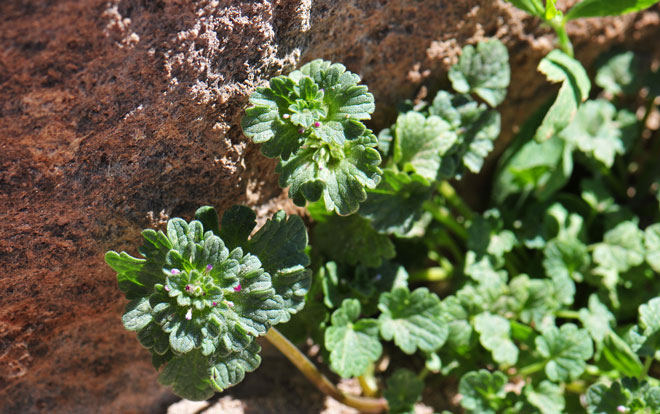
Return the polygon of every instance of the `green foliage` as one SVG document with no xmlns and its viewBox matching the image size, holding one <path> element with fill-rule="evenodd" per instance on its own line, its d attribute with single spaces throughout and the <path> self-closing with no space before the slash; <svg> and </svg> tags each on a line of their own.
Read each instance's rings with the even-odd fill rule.
<svg viewBox="0 0 660 414">
<path fill-rule="evenodd" d="M 498 371 L 491 373 L 485 370 L 481 370 L 468 373 L 461 378 L 458 390 L 462 397 L 461 402 L 461 406 L 466 409 L 468 413 L 497 414 L 506 404 L 506 394 L 504 387 L 507 382 L 507 377 L 503 373 Z"/>
<path fill-rule="evenodd" d="M 280 186 L 289 188 L 289 196 L 301 207 L 307 202 L 323 199 L 328 210 L 344 215 L 354 213 L 366 198 L 365 188 L 374 188 L 379 182 L 381 171 L 378 166 L 382 160 L 377 150 L 378 138 L 361 122 L 370 118 L 375 108 L 373 97 L 368 91 L 366 86 L 358 85 L 359 76 L 348 71 L 343 65 L 315 59 L 287 76 L 279 76 L 270 80 L 269 87 L 258 88 L 250 98 L 251 107 L 247 109 L 242 124 L 244 133 L 256 143 L 262 143 L 262 153 L 268 157 L 281 159 L 276 171 L 280 174 Z"/>
<path fill-rule="evenodd" d="M 510 80 L 510 69 L 508 63 L 509 58 L 507 49 L 502 43 L 496 40 L 488 40 L 478 44 L 476 48 L 469 46 L 463 48 L 462 54 L 457 65 L 453 66 L 449 72 L 449 78 L 452 82 L 452 86 L 457 92 L 465 94 L 471 92 L 476 94 L 492 107 L 499 105 L 504 100 Z"/>
<path fill-rule="evenodd" d="M 658 3 L 658 0 L 583 0 L 572 7 L 566 15 L 566 19 L 570 20 L 578 18 L 609 16 L 616 16 L 640 11 Z"/>
<path fill-rule="evenodd" d="M 633 94 L 638 91 L 641 84 L 641 78 L 640 63 L 634 52 L 630 51 L 626 51 L 610 56 L 599 65 L 597 74 L 595 78 L 595 83 L 609 93 L 613 95 L 618 95 L 623 94 L 628 95 Z"/>
<path fill-rule="evenodd" d="M 384 396 L 388 402 L 390 414 L 414 414 L 414 405 L 421 397 L 422 392 L 424 388 L 424 382 L 418 378 L 413 372 L 405 369 L 398 369 L 387 381 L 387 387 L 384 392 Z"/>
<path fill-rule="evenodd" d="M 548 328 L 543 334 L 535 339 L 535 343 L 539 354 L 546 360 L 545 372 L 549 380 L 554 381 L 566 381 L 574 379 L 580 376 L 585 368 L 585 361 L 592 357 L 593 353 L 593 347 L 591 339 L 587 331 L 583 329 L 578 329 L 576 325 L 568 323 L 563 325 L 559 328 L 555 327 Z"/>
<path fill-rule="evenodd" d="M 332 324 L 325 332 L 325 346 L 330 352 L 330 368 L 344 378 L 348 378 L 362 375 L 370 364 L 380 357 L 382 351 L 382 347 L 378 339 L 378 322 L 373 319 L 358 319 L 361 312 L 360 302 L 355 299 L 345 299 L 338 310 L 333 313 L 331 318 Z"/>
<path fill-rule="evenodd" d="M 199 400 L 209 398 L 215 390 L 220 391 L 241 381 L 245 373 L 257 369 L 260 359 L 254 338 L 265 334 L 271 326 L 289 320 L 291 315 L 302 309 L 304 297 L 309 287 L 310 275 L 305 268 L 310 262 L 303 252 L 307 244 L 306 230 L 298 216 L 287 218 L 281 210 L 251 238 L 247 238 L 255 225 L 253 212 L 249 208 L 236 206 L 223 215 L 223 226 L 219 231 L 217 215 L 211 207 L 198 209 L 197 218 L 189 223 L 179 218 L 169 219 L 166 233 L 147 230 L 143 231 L 144 243 L 139 250 L 144 259 L 132 257 L 126 253 L 107 252 L 105 261 L 116 271 L 120 287 L 130 300 L 122 320 L 126 329 L 137 332 L 139 341 L 153 353 L 155 366 L 167 363 L 159 378 L 164 385 L 171 385 L 177 394 L 188 399 Z"/>
<path fill-rule="evenodd" d="M 614 382 L 609 386 L 602 384 L 596 384 L 591 386 L 588 390 L 586 395 L 587 407 L 587 413 L 592 414 L 626 413 L 647 414 L 656 413 L 660 411 L 660 387 L 656 386 L 652 386 L 649 382 L 645 381 L 640 382 L 635 378 L 626 377 Z"/>
</svg>

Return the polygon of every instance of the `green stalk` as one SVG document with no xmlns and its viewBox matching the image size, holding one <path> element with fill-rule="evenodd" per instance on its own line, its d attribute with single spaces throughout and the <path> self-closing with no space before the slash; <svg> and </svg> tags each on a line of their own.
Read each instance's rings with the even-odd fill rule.
<svg viewBox="0 0 660 414">
<path fill-rule="evenodd" d="M 449 182 L 444 180 L 440 181 L 437 187 L 439 194 L 443 196 L 449 203 L 452 206 L 467 220 L 471 220 L 474 215 L 474 213 L 470 207 L 466 204 Z"/>
<path fill-rule="evenodd" d="M 339 390 L 328 378 L 324 376 L 310 360 L 294 345 L 275 328 L 271 328 L 266 334 L 265 337 L 296 366 L 305 377 L 317 387 L 321 392 L 346 405 L 356 409 L 363 413 L 378 414 L 387 412 L 389 408 L 386 400 L 382 398 L 377 398 L 359 397 L 346 394 Z"/>
<path fill-rule="evenodd" d="M 423 207 L 432 214 L 433 218 L 449 229 L 464 242 L 467 241 L 468 236 L 467 231 L 464 226 L 457 221 L 451 214 L 451 213 L 446 207 L 437 205 L 435 202 L 428 200 L 424 202 Z"/>
<path fill-rule="evenodd" d="M 546 361 L 541 361 L 529 365 L 525 367 L 520 369 L 517 374 L 521 376 L 528 376 L 544 369 L 546 364 Z"/>
<path fill-rule="evenodd" d="M 559 318 L 568 319 L 579 319 L 579 313 L 578 311 L 566 310 L 559 310 L 555 312 L 555 316 Z"/>
<path fill-rule="evenodd" d="M 441 267 L 431 267 L 420 270 L 415 272 L 410 275 L 410 282 L 439 282 L 448 279 L 451 275 L 453 273 L 452 270 L 447 270 L 446 265 Z"/>
<path fill-rule="evenodd" d="M 558 21 L 552 20 L 545 20 L 554 30 L 557 35 L 559 48 L 570 57 L 574 57 L 574 51 L 572 43 L 565 28 L 565 20 Z"/>
<path fill-rule="evenodd" d="M 654 359 L 653 357 L 647 356 L 644 361 L 644 362 L 643 370 L 640 376 L 640 381 L 646 379 L 647 376 L 651 366 Z"/>
<path fill-rule="evenodd" d="M 376 397 L 379 391 L 378 386 L 376 379 L 374 375 L 375 367 L 373 363 L 370 363 L 365 373 L 358 377 L 358 380 L 362 389 L 364 393 L 367 397 Z"/>
</svg>

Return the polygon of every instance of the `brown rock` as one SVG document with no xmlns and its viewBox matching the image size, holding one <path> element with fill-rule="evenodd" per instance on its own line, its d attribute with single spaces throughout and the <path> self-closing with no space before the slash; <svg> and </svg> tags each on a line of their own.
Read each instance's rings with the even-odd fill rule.
<svg viewBox="0 0 660 414">
<path fill-rule="evenodd" d="M 422 85 L 433 92 L 445 82 L 445 72 L 463 45 L 493 35 L 506 42 L 512 57 L 513 83 L 503 111 L 505 135 L 552 90 L 534 70 L 540 59 L 553 46 L 549 30 L 499 0 L 432 1 L 386 0 L 197 0 L 5 0 L 0 3 L 0 255 L 0 413 L 161 413 L 174 396 L 158 385 L 146 351 L 141 350 L 133 333 L 124 332 L 119 320 L 125 302 L 117 288 L 114 274 L 102 261 L 106 249 L 135 251 L 141 228 L 160 225 L 169 215 L 189 217 L 199 205 L 212 204 L 222 210 L 237 202 L 257 206 L 261 217 L 288 203 L 278 187 L 273 160 L 267 160 L 242 135 L 238 124 L 249 93 L 271 76 L 318 57 L 341 62 L 369 83 L 380 107 L 371 125 L 377 129 L 392 122 L 396 102 L 416 95 Z M 658 8 L 641 14 L 618 19 L 589 20 L 570 25 L 580 57 L 587 63 L 612 44 L 626 42 L 648 53 L 649 39 L 658 39 Z"/>
</svg>

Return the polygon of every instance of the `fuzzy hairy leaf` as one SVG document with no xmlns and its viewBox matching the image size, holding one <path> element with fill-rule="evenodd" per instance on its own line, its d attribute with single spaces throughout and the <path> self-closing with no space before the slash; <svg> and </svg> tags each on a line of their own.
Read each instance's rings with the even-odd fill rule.
<svg viewBox="0 0 660 414">
<path fill-rule="evenodd" d="M 507 378 L 505 374 L 499 371 L 491 372 L 483 370 L 468 372 L 462 377 L 459 383 L 459 392 L 462 397 L 460 404 L 464 408 L 470 413 L 491 414 L 496 414 L 503 401 L 506 397 L 506 393 L 504 387 L 507 382 Z"/>
<path fill-rule="evenodd" d="M 651 414 L 660 412 L 660 387 L 654 386 L 645 381 L 641 382 L 635 378 L 626 377 L 612 383 L 609 387 L 604 384 L 595 384 L 588 388 L 586 395 L 587 413 L 592 414 L 628 413 L 643 414 Z"/>
<path fill-rule="evenodd" d="M 660 273 L 660 223 L 656 223 L 646 228 L 644 235 L 644 245 L 646 250 L 645 255 L 646 262 L 648 263 L 655 272 Z"/>
<path fill-rule="evenodd" d="M 560 382 L 565 382 L 579 377 L 585 369 L 585 361 L 592 357 L 593 353 L 593 347 L 591 339 L 587 331 L 583 329 L 579 329 L 574 324 L 568 323 L 558 328 L 553 326 L 549 328 L 540 336 L 535 339 L 537 350 L 546 361 L 545 372 L 547 376 L 551 381 Z"/>
<path fill-rule="evenodd" d="M 372 228 L 369 221 L 356 214 L 345 217 L 331 216 L 326 222 L 320 223 L 314 229 L 315 242 L 314 246 L 331 260 L 354 265 L 361 264 L 368 267 L 377 267 L 381 265 L 384 259 L 392 259 L 396 253 L 392 241 L 385 235 L 379 233 Z"/>
<path fill-rule="evenodd" d="M 382 160 L 377 150 L 378 139 L 360 122 L 369 119 L 375 108 L 373 95 L 368 92 L 366 86 L 358 85 L 359 76 L 350 72 L 341 64 L 333 64 L 319 59 L 304 65 L 300 69 L 289 74 L 271 79 L 269 87 L 257 89 L 250 98 L 251 107 L 247 109 L 242 124 L 244 133 L 256 143 L 263 143 L 261 150 L 264 155 L 281 160 L 276 171 L 280 174 L 280 186 L 289 188 L 289 195 L 297 205 L 305 206 L 306 201 L 315 201 L 322 197 L 328 210 L 345 216 L 357 211 L 359 203 L 366 198 L 365 187 L 374 188 L 378 183 L 381 172 L 378 166 Z"/>
<path fill-rule="evenodd" d="M 402 236 L 408 233 L 423 216 L 423 203 L 430 198 L 432 191 L 430 184 L 424 177 L 416 174 L 410 175 L 404 172 L 396 172 L 387 168 L 384 172 L 383 179 L 377 188 L 368 192 L 368 198 L 360 207 L 359 214 L 369 220 L 374 229 L 380 232 Z"/>
<path fill-rule="evenodd" d="M 426 288 L 419 288 L 411 293 L 405 286 L 393 289 L 391 293 L 383 293 L 379 300 L 379 309 L 382 313 L 379 318 L 381 336 L 387 340 L 394 340 L 395 344 L 405 353 L 413 354 L 418 348 L 425 352 L 432 352 L 440 348 L 446 341 L 448 334 L 448 328 L 442 316 L 440 301 L 436 294 L 431 292 Z"/>
<path fill-rule="evenodd" d="M 497 38 L 485 41 L 479 42 L 476 48 L 470 45 L 464 47 L 458 63 L 451 67 L 448 75 L 454 89 L 460 93 L 467 93 L 472 92 L 479 96 L 492 107 L 499 105 L 504 99 L 506 95 L 506 90 L 509 85 L 510 79 L 509 56 L 506 48 Z"/>
<path fill-rule="evenodd" d="M 538 409 L 541 414 L 561 414 L 565 413 L 565 402 L 564 393 L 561 387 L 549 381 L 545 380 L 542 381 L 536 386 L 532 384 L 525 386 L 524 393 L 529 403 L 537 409 Z"/>
<path fill-rule="evenodd" d="M 571 8 L 566 15 L 566 19 L 569 20 L 580 18 L 608 16 L 617 16 L 629 13 L 637 12 L 645 9 L 657 3 L 660 0 L 583 0 Z"/>
<path fill-rule="evenodd" d="M 621 94 L 630 95 L 636 93 L 640 86 L 640 79 L 641 79 L 639 67 L 640 64 L 634 52 L 627 51 L 607 56 L 607 60 L 601 62 L 598 66 L 598 71 L 595 79 L 595 83 L 609 93 L 613 95 L 617 95 Z"/>
<path fill-rule="evenodd" d="M 511 331 L 509 322 L 506 318 L 486 312 L 476 316 L 474 322 L 475 329 L 480 335 L 479 340 L 484 347 L 492 352 L 493 360 L 499 364 L 508 365 L 513 365 L 517 362 L 518 356 L 518 349 L 511 339 Z"/>
<path fill-rule="evenodd" d="M 623 138 L 623 130 L 631 125 L 629 116 L 618 117 L 616 108 L 610 102 L 603 100 L 586 101 L 578 110 L 573 120 L 560 134 L 561 138 L 584 153 L 602 163 L 607 167 L 611 167 L 616 156 L 625 153 L 626 147 Z M 632 124 L 636 123 L 636 119 L 632 119 Z"/>
<path fill-rule="evenodd" d="M 588 98 L 591 85 L 587 74 L 580 62 L 555 49 L 548 54 L 541 62 L 538 68 L 545 75 L 550 82 L 559 83 L 561 81 L 562 85 L 555 101 L 546 114 L 542 123 L 536 132 L 535 139 L 540 142 L 549 139 L 560 131 L 570 123 L 575 115 L 580 104 Z"/>
<path fill-rule="evenodd" d="M 394 414 L 414 414 L 414 404 L 420 400 L 424 386 L 424 382 L 420 379 L 412 372 L 406 369 L 397 369 L 394 373 L 387 381 L 387 387 L 383 393 L 389 405 L 389 413 Z"/>
<path fill-rule="evenodd" d="M 214 393 L 208 377 L 209 367 L 207 358 L 198 351 L 194 351 L 178 356 L 169 361 L 161 373 L 158 378 L 159 383 L 166 386 L 172 386 L 173 391 L 179 396 L 186 399 L 194 401 L 202 401 L 211 397 Z"/>
<path fill-rule="evenodd" d="M 346 299 L 339 308 L 331 316 L 332 325 L 325 330 L 325 347 L 330 353 L 330 368 L 344 378 L 357 377 L 365 372 L 369 364 L 377 360 L 382 352 L 382 347 L 378 338 L 378 322 L 373 319 L 359 319 L 361 311 L 360 301 L 354 299 Z"/>
<path fill-rule="evenodd" d="M 589 332 L 593 340 L 598 344 L 600 344 L 615 323 L 615 319 L 613 315 L 605 305 L 601 303 L 596 294 L 592 294 L 589 298 L 588 304 L 588 308 L 579 309 L 579 318 L 583 325 Z"/>
<path fill-rule="evenodd" d="M 394 162 L 400 166 L 404 171 L 415 172 L 430 181 L 434 181 L 437 177 L 442 157 L 457 141 L 457 133 L 451 130 L 451 125 L 440 117 L 432 115 L 427 117 L 417 111 L 412 111 L 399 115 L 395 127 Z"/>
<path fill-rule="evenodd" d="M 261 360 L 259 353 L 261 348 L 254 340 L 245 349 L 225 355 L 219 355 L 213 358 L 210 370 L 210 381 L 211 385 L 216 391 L 221 392 L 230 387 L 239 383 L 243 380 L 245 373 L 254 371 L 259 367 Z"/>
</svg>

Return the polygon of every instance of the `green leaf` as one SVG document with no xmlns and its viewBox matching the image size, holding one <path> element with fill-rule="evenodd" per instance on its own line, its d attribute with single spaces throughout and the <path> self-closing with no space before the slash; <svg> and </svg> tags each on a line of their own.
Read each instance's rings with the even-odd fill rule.
<svg viewBox="0 0 660 414">
<path fill-rule="evenodd" d="M 528 13 L 538 17 L 544 18 L 545 12 L 545 8 L 540 0 L 506 0 L 508 1 L 518 8 Z"/>
<path fill-rule="evenodd" d="M 286 161 L 281 161 L 276 170 L 280 175 L 279 182 L 281 187 L 289 187 L 289 196 L 298 206 L 304 206 L 307 201 L 316 201 L 322 198 L 328 211 L 335 211 L 341 215 L 351 214 L 358 210 L 360 202 L 364 201 L 367 196 L 365 188 L 373 189 L 378 185 L 382 172 L 378 166 L 381 162 L 380 153 L 374 148 L 377 144 L 377 139 L 368 129 L 364 135 L 346 141 L 336 148 L 325 145 L 315 146 L 310 145 L 299 151 Z"/>
<path fill-rule="evenodd" d="M 208 377 L 208 363 L 207 358 L 197 351 L 175 357 L 168 362 L 164 369 L 160 374 L 158 378 L 159 383 L 166 386 L 172 386 L 173 390 L 179 397 L 194 401 L 201 401 L 209 399 L 214 393 Z"/>
<path fill-rule="evenodd" d="M 617 16 L 640 11 L 652 6 L 658 2 L 658 0 L 583 0 L 571 8 L 566 15 L 566 20 L 570 20 L 578 18 L 582 18 L 608 16 Z"/>
<path fill-rule="evenodd" d="M 311 62 L 286 76 L 281 76 L 271 79 L 269 88 L 259 88 L 250 98 L 251 107 L 247 109 L 242 124 L 244 133 L 256 143 L 262 143 L 262 154 L 272 158 L 280 157 L 280 161 L 277 170 L 281 187 L 289 187 L 289 194 L 296 204 L 303 206 L 307 200 L 313 202 L 323 197 L 327 209 L 345 215 L 357 211 L 359 203 L 367 197 L 363 187 L 374 188 L 378 183 L 381 171 L 378 167 L 381 159 L 377 149 L 378 139 L 360 121 L 369 119 L 375 108 L 373 96 L 365 86 L 358 85 L 360 77 L 350 72 L 341 64 L 333 64 L 319 59 Z"/>
<path fill-rule="evenodd" d="M 153 321 L 152 313 L 152 309 L 147 298 L 143 297 L 132 301 L 126 306 L 126 310 L 122 318 L 122 321 L 125 328 L 130 331 L 140 331 Z"/>
<path fill-rule="evenodd" d="M 594 179 L 583 179 L 580 184 L 582 192 L 581 194 L 582 198 L 592 209 L 595 213 L 609 213 L 618 211 L 619 207 L 614 199 L 602 181 Z"/>
<path fill-rule="evenodd" d="M 495 183 L 495 198 L 501 203 L 511 194 L 533 192 L 537 199 L 544 201 L 548 199 L 564 186 L 570 178 L 573 171 L 573 165 L 572 148 L 559 138 L 554 137 L 539 143 L 533 140 L 527 141 L 508 161 L 503 167 Z"/>
<path fill-rule="evenodd" d="M 398 164 L 404 171 L 415 172 L 430 181 L 434 181 L 437 177 L 442 157 L 457 141 L 457 133 L 451 130 L 450 124 L 441 118 L 433 115 L 426 117 L 419 112 L 411 111 L 398 116 L 395 131 L 394 162 Z"/>
<path fill-rule="evenodd" d="M 578 239 L 574 237 L 563 237 L 550 240 L 546 245 L 543 251 L 544 256 L 543 265 L 547 275 L 551 276 L 553 280 L 557 279 L 574 280 L 579 282 L 584 279 L 584 275 L 588 270 L 591 263 L 588 247 Z"/>
<path fill-rule="evenodd" d="M 441 90 L 435 97 L 432 105 L 429 109 L 429 113 L 440 117 L 450 124 L 458 134 L 457 144 L 450 148 L 442 159 L 439 172 L 440 176 L 449 179 L 462 174 L 464 167 L 474 173 L 478 173 L 483 165 L 483 159 L 493 150 L 493 143 L 500 133 L 500 116 L 497 111 L 489 110 L 486 105 L 477 103 L 468 95 L 453 95 Z"/>
<path fill-rule="evenodd" d="M 622 139 L 622 130 L 625 126 L 620 123 L 617 117 L 617 110 L 610 102 L 603 100 L 588 101 L 580 106 L 574 119 L 560 134 L 561 138 L 587 155 L 599 161 L 609 168 L 613 165 L 616 155 L 625 154 L 625 145 Z"/>
<path fill-rule="evenodd" d="M 384 259 L 392 259 L 396 253 L 392 241 L 386 236 L 375 231 L 371 226 L 369 221 L 358 215 L 352 215 L 345 217 L 332 216 L 325 222 L 317 224 L 314 230 L 314 246 L 331 260 L 346 263 L 352 265 L 362 264 L 369 267 L 377 267 L 381 265 Z"/>
<path fill-rule="evenodd" d="M 589 332 L 594 341 L 598 344 L 601 343 L 616 321 L 613 315 L 605 305 L 601 303 L 596 294 L 593 294 L 589 296 L 588 309 L 584 308 L 579 310 L 579 318 L 583 325 Z"/>
<path fill-rule="evenodd" d="M 332 314 L 331 319 L 332 325 L 325 332 L 325 348 L 330 351 L 330 368 L 344 378 L 356 377 L 363 374 L 369 365 L 378 359 L 382 352 L 382 347 L 378 338 L 378 321 L 371 319 L 359 319 L 361 308 L 359 301 L 355 299 L 345 299 L 341 307 Z"/>
<path fill-rule="evenodd" d="M 646 261 L 656 273 L 660 273 L 660 223 L 656 223 L 646 228 L 644 235 L 644 245 L 646 250 L 645 255 Z"/>
<path fill-rule="evenodd" d="M 593 354 L 593 348 L 592 341 L 587 331 L 583 329 L 578 329 L 576 325 L 568 323 L 558 328 L 553 326 L 549 328 L 540 336 L 535 339 L 536 349 L 546 361 L 545 370 L 548 379 L 555 382 L 565 382 L 575 379 L 581 375 L 585 368 L 585 361 L 591 358 Z"/>
<path fill-rule="evenodd" d="M 406 369 L 397 369 L 394 373 L 387 381 L 387 387 L 383 393 L 388 403 L 390 414 L 414 414 L 414 404 L 420 400 L 424 387 L 424 383 L 412 372 Z"/>
<path fill-rule="evenodd" d="M 480 335 L 479 340 L 484 347 L 492 352 L 493 360 L 499 364 L 510 366 L 515 364 L 518 359 L 518 349 L 511 339 L 511 330 L 509 322 L 506 318 L 485 312 L 476 316 L 474 320 L 474 325 L 475 329 Z"/>
<path fill-rule="evenodd" d="M 595 83 L 609 93 L 613 95 L 631 95 L 637 93 L 641 85 L 640 63 L 634 52 L 629 51 L 607 55 L 597 63 L 597 74 L 595 79 Z"/>
<path fill-rule="evenodd" d="M 507 378 L 505 374 L 499 371 L 491 372 L 483 370 L 468 372 L 462 377 L 459 383 L 459 392 L 462 397 L 460 404 L 464 408 L 470 413 L 478 414 L 496 414 L 503 401 L 506 397 L 506 393 L 504 387 L 507 382 Z"/>
<path fill-rule="evenodd" d="M 498 39 L 492 39 L 485 41 L 479 42 L 476 49 L 470 45 L 464 47 L 458 63 L 451 67 L 448 75 L 454 89 L 460 93 L 474 92 L 492 107 L 499 105 L 504 99 L 506 95 L 506 90 L 510 81 L 510 70 L 508 62 L 509 58 L 507 48 Z"/>
<path fill-rule="evenodd" d="M 377 188 L 368 192 L 368 198 L 360 207 L 359 214 L 369 220 L 374 229 L 379 232 L 402 236 L 407 234 L 422 217 L 423 213 L 423 203 L 431 197 L 432 189 L 429 182 L 421 176 L 417 174 L 410 175 L 404 172 L 396 172 L 387 168 L 384 172 L 383 179 Z"/>
<path fill-rule="evenodd" d="M 521 321 L 528 324 L 535 324 L 537 329 L 541 329 L 549 323 L 554 324 L 553 314 L 563 303 L 568 302 L 567 297 L 571 302 L 575 291 L 575 287 L 556 283 L 556 277 L 552 280 L 544 279 L 532 279 L 525 275 L 518 275 L 510 282 L 509 286 L 510 294 L 514 300 L 508 307 L 507 311 L 516 311 Z"/>
<path fill-rule="evenodd" d="M 251 372 L 257 369 L 262 361 L 259 355 L 261 348 L 254 340 L 250 345 L 243 350 L 225 355 L 220 355 L 214 356 L 211 366 L 210 373 L 210 381 L 211 385 L 216 391 L 221 392 L 228 388 L 241 382 L 247 372 Z"/>
<path fill-rule="evenodd" d="M 222 215 L 222 226 L 219 232 L 220 236 L 228 248 L 232 250 L 238 247 L 244 249 L 248 249 L 248 238 L 256 225 L 256 213 L 251 209 L 245 206 L 234 205 Z"/>
<path fill-rule="evenodd" d="M 552 50 L 541 62 L 538 68 L 547 78 L 551 82 L 557 83 L 561 81 L 562 85 L 555 101 L 548 111 L 541 125 L 536 131 L 535 139 L 540 142 L 549 139 L 560 131 L 570 123 L 575 115 L 581 102 L 585 101 L 588 97 L 591 86 L 588 76 L 581 63 L 558 50 Z"/>
<path fill-rule="evenodd" d="M 612 366 L 621 374 L 626 376 L 637 377 L 643 372 L 643 365 L 639 358 L 631 349 L 627 343 L 612 331 L 610 331 L 604 336 L 603 347 L 603 355 Z"/>
<path fill-rule="evenodd" d="M 647 338 L 660 333 L 660 297 L 656 297 L 648 302 L 647 304 L 644 304 L 639 307 L 639 325 L 644 330 L 644 334 Z"/>
<path fill-rule="evenodd" d="M 532 384 L 525 385 L 524 393 L 531 405 L 538 409 L 541 414 L 564 414 L 565 404 L 564 393 L 561 387 L 549 381 L 545 380 L 536 385 Z"/>
<path fill-rule="evenodd" d="M 395 343 L 404 353 L 411 354 L 415 353 L 418 348 L 425 352 L 434 352 L 444 344 L 448 335 L 448 328 L 442 316 L 440 301 L 437 295 L 431 292 L 426 288 L 419 288 L 411 293 L 406 287 L 393 288 L 392 293 L 384 293 L 380 296 L 378 309 L 382 312 L 379 318 L 381 336 L 388 341 L 393 339 Z"/>
<path fill-rule="evenodd" d="M 660 412 L 660 387 L 653 386 L 646 381 L 641 382 L 635 378 L 630 378 L 626 377 L 612 383 L 609 387 L 604 384 L 595 384 L 588 388 L 586 395 L 587 413 L 594 414 L 630 413 L 641 414 L 651 414 Z"/>
</svg>

